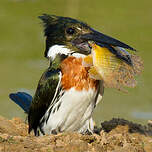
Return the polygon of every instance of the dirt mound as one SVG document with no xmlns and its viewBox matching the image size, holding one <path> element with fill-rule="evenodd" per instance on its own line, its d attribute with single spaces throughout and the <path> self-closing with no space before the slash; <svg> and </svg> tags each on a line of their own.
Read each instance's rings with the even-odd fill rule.
<svg viewBox="0 0 152 152">
<path fill-rule="evenodd" d="M 13 120 L 8 120 L 0 116 L 0 152 L 32 152 L 30 151 L 39 152 L 152 152 L 152 129 L 151 125 L 143 126 L 142 125 L 133 123 L 123 119 L 113 119 L 109 121 L 106 121 L 101 124 L 102 128 L 96 128 L 96 134 L 90 135 L 83 135 L 76 133 L 61 133 L 56 135 L 52 135 L 40 137 L 36 137 L 32 134 L 30 135 L 27 133 L 28 127 L 21 119 L 17 118 L 11 119 Z"/>
</svg>

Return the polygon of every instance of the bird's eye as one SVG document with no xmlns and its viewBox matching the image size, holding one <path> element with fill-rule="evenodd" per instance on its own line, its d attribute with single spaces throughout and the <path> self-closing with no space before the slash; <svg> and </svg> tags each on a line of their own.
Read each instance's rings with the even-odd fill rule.
<svg viewBox="0 0 152 152">
<path fill-rule="evenodd" d="M 72 35 L 75 33 L 75 29 L 71 28 L 69 28 L 66 30 L 67 34 Z"/>
</svg>

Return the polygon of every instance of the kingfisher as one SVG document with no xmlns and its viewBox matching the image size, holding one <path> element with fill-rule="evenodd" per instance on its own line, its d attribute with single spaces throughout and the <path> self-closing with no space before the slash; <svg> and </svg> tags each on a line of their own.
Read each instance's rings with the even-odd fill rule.
<svg viewBox="0 0 152 152">
<path fill-rule="evenodd" d="M 136 50 L 128 45 L 118 40 L 97 31 L 92 28 L 87 24 L 78 20 L 68 17 L 64 17 L 53 15 L 44 14 L 38 17 L 42 20 L 44 28 L 44 35 L 46 38 L 46 46 L 45 50 L 44 55 L 49 61 L 49 66 L 46 70 L 42 75 L 40 79 L 34 97 L 24 92 L 11 93 L 10 98 L 22 108 L 28 115 L 29 133 L 33 130 L 36 136 L 50 134 L 55 134 L 61 132 L 76 132 L 84 134 L 88 132 L 93 134 L 94 130 L 94 123 L 92 117 L 94 109 L 102 98 L 104 90 L 103 80 L 96 80 L 90 77 L 88 73 L 89 67 L 84 67 L 82 61 L 83 63 L 83 58 L 91 53 L 92 45 L 90 45 L 92 42 L 101 47 L 104 47 L 111 51 L 116 57 L 120 59 L 124 62 L 128 64 L 132 64 L 129 55 L 125 55 L 121 52 L 125 49 Z"/>
</svg>

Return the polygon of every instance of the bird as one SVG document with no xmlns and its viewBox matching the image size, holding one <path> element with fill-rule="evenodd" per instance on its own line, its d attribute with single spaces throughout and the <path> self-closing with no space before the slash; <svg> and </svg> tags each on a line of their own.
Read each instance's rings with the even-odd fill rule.
<svg viewBox="0 0 152 152">
<path fill-rule="evenodd" d="M 76 132 L 84 134 L 94 132 L 94 123 L 92 117 L 94 109 L 102 98 L 103 97 L 104 89 L 103 81 L 94 79 L 89 77 L 89 67 L 84 67 L 82 63 L 84 58 L 91 53 L 92 46 L 89 44 L 92 42 L 98 46 L 106 48 L 113 54 L 122 61 L 129 65 L 133 65 L 131 59 L 127 52 L 124 51 L 124 49 L 128 49 L 133 51 L 137 51 L 134 48 L 116 39 L 97 31 L 91 27 L 86 23 L 72 18 L 46 14 L 44 14 L 38 18 L 40 18 L 44 28 L 44 35 L 46 39 L 45 41 L 46 45 L 44 53 L 44 57 L 48 58 L 49 62 L 49 66 L 42 75 L 40 79 L 35 93 L 33 97 L 27 93 L 23 92 L 12 93 L 9 95 L 11 99 L 21 107 L 28 115 L 29 133 L 33 130 L 36 136 L 42 135 L 55 134 L 62 132 Z"/>
</svg>

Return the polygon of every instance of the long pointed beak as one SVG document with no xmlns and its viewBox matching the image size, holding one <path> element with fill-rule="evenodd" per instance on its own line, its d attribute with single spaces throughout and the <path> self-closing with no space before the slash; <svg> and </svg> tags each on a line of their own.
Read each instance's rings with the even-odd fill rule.
<svg viewBox="0 0 152 152">
<path fill-rule="evenodd" d="M 90 29 L 93 31 L 90 33 L 86 33 L 88 34 L 81 35 L 81 39 L 85 40 L 89 41 L 87 40 L 93 41 L 99 45 L 103 46 L 103 47 L 107 45 L 118 47 L 120 47 L 128 49 L 135 51 L 136 51 L 135 49 L 128 45 L 118 40 L 106 35 L 94 30 L 95 29 Z"/>
</svg>

